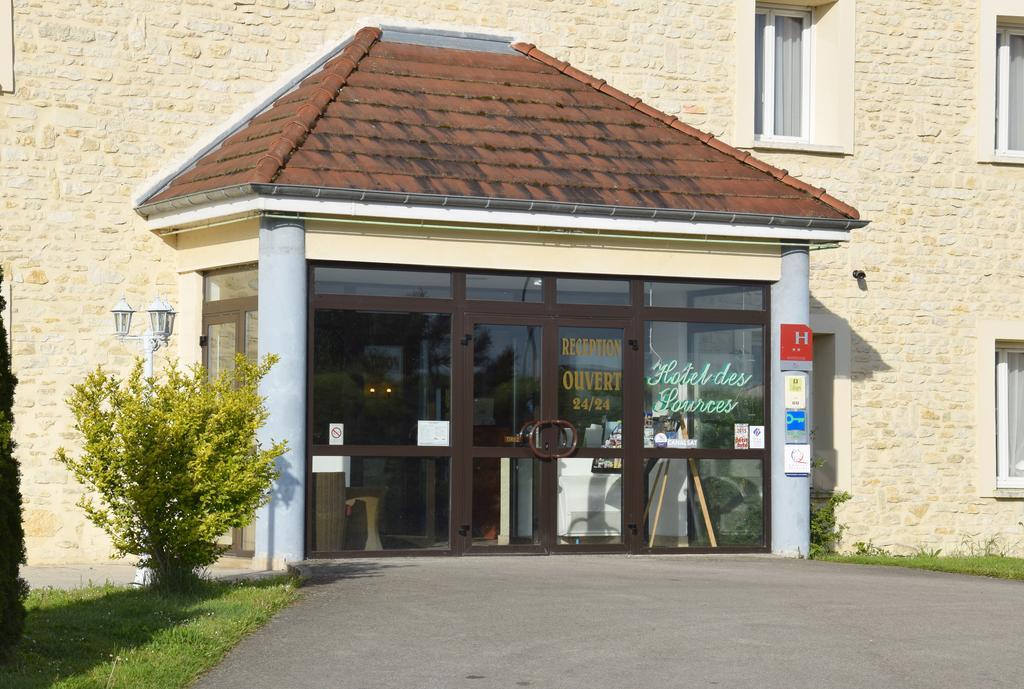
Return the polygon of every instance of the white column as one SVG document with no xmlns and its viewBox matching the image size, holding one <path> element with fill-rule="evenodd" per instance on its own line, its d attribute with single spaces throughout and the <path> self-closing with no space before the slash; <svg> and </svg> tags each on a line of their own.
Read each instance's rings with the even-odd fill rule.
<svg viewBox="0 0 1024 689">
<path fill-rule="evenodd" d="M 785 393 L 780 358 L 780 325 L 784 323 L 809 324 L 809 254 L 806 246 L 790 246 L 782 248 L 781 279 L 771 287 L 771 343 L 772 434 L 771 451 L 771 548 L 773 553 L 788 556 L 807 556 L 809 549 L 810 478 L 785 476 L 783 457 L 785 443 L 786 414 L 784 397 Z M 810 385 L 808 385 L 808 411 L 810 408 Z"/>
<path fill-rule="evenodd" d="M 306 412 L 307 315 L 308 310 L 304 223 L 298 219 L 272 219 L 263 217 L 261 221 L 259 239 L 259 310 L 258 345 L 260 358 L 273 352 L 280 359 L 260 385 L 260 391 L 266 402 L 270 417 L 258 436 L 264 447 L 275 441 L 287 440 L 289 450 L 276 461 L 280 475 L 272 490 L 271 502 L 257 513 L 254 566 L 283 569 L 287 563 L 302 560 L 305 555 Z"/>
</svg>

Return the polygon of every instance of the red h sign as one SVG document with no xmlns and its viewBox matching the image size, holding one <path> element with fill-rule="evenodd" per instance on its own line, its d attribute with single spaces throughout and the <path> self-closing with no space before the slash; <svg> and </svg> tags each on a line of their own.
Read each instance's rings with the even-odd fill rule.
<svg viewBox="0 0 1024 689">
<path fill-rule="evenodd" d="M 781 324 L 780 357 L 782 361 L 812 362 L 813 358 L 813 338 L 811 329 L 807 325 L 797 324 Z"/>
</svg>

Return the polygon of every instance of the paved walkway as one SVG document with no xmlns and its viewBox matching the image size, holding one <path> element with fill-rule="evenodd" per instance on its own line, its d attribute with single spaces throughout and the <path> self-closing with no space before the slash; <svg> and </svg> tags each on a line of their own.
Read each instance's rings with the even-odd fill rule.
<svg viewBox="0 0 1024 689">
<path fill-rule="evenodd" d="M 112 563 L 96 565 L 39 566 L 23 566 L 19 572 L 32 588 L 50 587 L 64 589 L 78 588 L 90 585 L 101 585 L 107 583 L 118 585 L 129 585 L 134 579 L 136 568 L 131 565 Z M 256 572 L 249 568 L 223 567 L 218 566 L 209 570 L 208 576 L 215 578 L 253 578 L 270 574 L 277 575 L 281 572 L 274 573 Z"/>
<path fill-rule="evenodd" d="M 908 570 L 753 557 L 551 557 L 440 558 L 344 561 L 317 568 L 300 601 L 243 642 L 195 686 L 201 689 L 321 688 L 340 689 L 479 689 L 532 687 L 538 689 L 759 688 L 919 688 L 1024 687 L 1020 653 L 1024 643 L 1024 587 L 1022 583 Z"/>
</svg>

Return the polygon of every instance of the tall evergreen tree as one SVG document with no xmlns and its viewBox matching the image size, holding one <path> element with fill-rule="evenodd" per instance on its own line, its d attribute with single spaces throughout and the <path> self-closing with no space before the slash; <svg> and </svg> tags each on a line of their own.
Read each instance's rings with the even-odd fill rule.
<svg viewBox="0 0 1024 689">
<path fill-rule="evenodd" d="M 25 552 L 19 467 L 14 455 L 14 443 L 12 439 L 14 391 L 17 381 L 11 370 L 11 361 L 6 332 L 2 319 L 5 303 L 0 294 L 0 655 L 19 641 L 24 626 L 25 614 L 24 602 L 28 591 L 27 585 L 19 575 L 19 566 L 25 562 Z M 0 270 L 0 286 L 4 276 Z"/>
</svg>

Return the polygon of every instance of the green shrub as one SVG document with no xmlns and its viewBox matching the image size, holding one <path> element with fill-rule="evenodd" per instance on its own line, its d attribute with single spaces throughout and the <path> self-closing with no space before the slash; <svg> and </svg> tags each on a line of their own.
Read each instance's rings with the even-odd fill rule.
<svg viewBox="0 0 1024 689">
<path fill-rule="evenodd" d="M 21 638 L 25 616 L 24 602 L 28 593 L 28 586 L 19 576 L 19 568 L 25 561 L 25 552 L 19 467 L 14 455 L 14 443 L 12 439 L 14 391 L 17 381 L 11 370 L 11 362 L 6 331 L 0 317 L 0 654 L 4 653 Z M 0 296 L 0 314 L 5 309 L 5 303 Z"/>
<path fill-rule="evenodd" d="M 203 367 L 195 366 L 184 372 L 172 363 L 162 378 L 143 378 L 140 360 L 125 381 L 98 368 L 74 389 L 68 403 L 84 441 L 82 457 L 76 459 L 60 448 L 57 457 L 89 491 L 79 502 L 90 520 L 110 536 L 117 556 L 132 555 L 140 557 L 140 566 L 152 568 L 155 586 L 176 590 L 189 588 L 196 580 L 195 570 L 211 565 L 226 548 L 215 541 L 231 528 L 247 525 L 256 509 L 269 499 L 268 491 L 276 476 L 275 459 L 286 450 L 283 442 L 264 450 L 257 445 L 256 434 L 268 416 L 257 386 L 275 361 L 270 357 L 258 364 L 237 356 L 235 366 L 210 381 Z"/>
<path fill-rule="evenodd" d="M 816 506 L 812 503 L 810 518 L 810 544 L 809 555 L 811 559 L 834 553 L 846 526 L 837 523 L 835 511 L 837 507 L 851 499 L 851 495 L 844 491 L 834 493 L 822 503 Z"/>
</svg>

